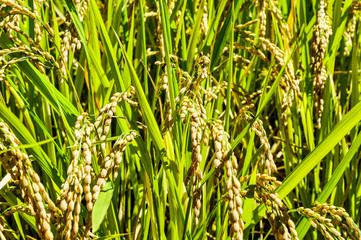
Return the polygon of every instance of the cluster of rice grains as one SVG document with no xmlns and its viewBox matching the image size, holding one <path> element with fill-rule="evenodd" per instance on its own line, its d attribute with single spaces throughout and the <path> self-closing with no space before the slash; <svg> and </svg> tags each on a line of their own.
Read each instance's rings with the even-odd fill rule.
<svg viewBox="0 0 361 240">
<path fill-rule="evenodd" d="M 58 59 L 62 76 L 59 83 L 62 83 L 64 79 L 66 79 L 67 74 L 68 70 L 72 68 L 76 69 L 78 65 L 76 58 L 72 58 L 76 52 L 76 50 L 80 50 L 82 45 L 79 39 L 78 33 L 75 28 L 74 24 L 72 22 L 69 14 L 66 14 L 64 22 L 61 26 L 64 30 L 59 33 L 61 37 L 61 45 L 59 59 Z M 86 13 L 88 5 L 88 0 L 75 0 L 74 3 L 77 9 L 78 15 L 81 22 L 84 18 L 84 14 Z M 71 57 L 73 60 L 72 62 L 68 62 Z"/>
<path fill-rule="evenodd" d="M 226 184 L 228 203 L 228 208 L 230 219 L 232 223 L 231 231 L 230 232 L 230 236 L 236 235 L 236 239 L 239 240 L 243 239 L 243 235 L 244 225 L 242 218 L 243 212 L 242 206 L 241 191 L 241 186 L 240 182 L 237 177 L 238 161 L 234 154 L 226 158 L 225 163 L 225 170 L 227 179 Z"/>
<path fill-rule="evenodd" d="M 263 147 L 263 151 L 261 153 L 261 162 L 260 164 L 261 168 L 260 172 L 267 172 L 267 174 L 271 176 L 273 172 L 277 172 L 277 167 L 274 162 L 270 144 L 269 143 L 266 132 L 263 127 L 263 124 L 261 120 L 256 120 L 252 125 L 252 129 L 260 139 L 261 147 Z"/>
<path fill-rule="evenodd" d="M 185 77 L 184 80 L 188 80 L 185 87 L 180 90 L 180 96 L 184 94 L 184 95 L 180 102 L 180 109 L 179 111 L 181 120 L 185 125 L 187 122 L 186 117 L 189 113 L 190 118 L 191 132 L 191 143 L 192 151 L 191 160 L 191 165 L 187 173 L 187 177 L 185 181 L 186 185 L 189 185 L 191 181 L 193 188 L 192 190 L 194 198 L 193 202 L 194 218 L 195 223 L 198 224 L 198 217 L 200 213 L 202 195 L 201 190 L 202 171 L 199 167 L 202 160 L 201 149 L 202 139 L 204 145 L 208 145 L 208 135 L 206 122 L 207 120 L 206 113 L 200 93 L 194 90 L 194 88 L 198 88 L 199 83 L 207 77 L 206 71 L 207 72 L 206 68 L 209 60 L 206 56 L 202 56 L 200 61 L 198 63 L 203 74 L 196 75 L 191 79 L 188 74 L 181 72 Z M 178 97 L 175 101 L 179 101 Z"/>
<path fill-rule="evenodd" d="M 280 31 L 285 41 L 291 41 L 291 32 L 288 26 L 283 19 L 281 11 L 278 7 L 278 2 L 273 0 L 263 0 L 261 1 L 254 1 L 255 8 L 257 11 L 258 17 L 256 20 L 252 20 L 245 24 L 237 26 L 235 30 L 237 31 L 241 30 L 240 33 L 245 36 L 243 39 L 246 43 L 250 43 L 252 47 L 247 47 L 247 44 L 244 45 L 235 43 L 234 48 L 249 51 L 252 55 L 256 55 L 262 59 L 262 60 L 270 65 L 271 61 L 265 56 L 270 55 L 276 60 L 276 64 L 272 68 L 271 79 L 275 80 L 278 74 L 285 65 L 285 72 L 281 76 L 281 81 L 280 86 L 282 86 L 284 92 L 282 102 L 282 120 L 287 116 L 287 108 L 291 107 L 296 95 L 300 100 L 301 96 L 299 85 L 300 80 L 295 76 L 294 72 L 295 68 L 294 63 L 291 59 L 286 65 L 286 60 L 291 50 L 281 50 L 277 45 L 272 42 L 272 39 L 269 39 L 265 36 L 272 36 L 271 32 L 275 31 L 270 23 L 273 21 L 277 22 Z M 255 23 L 258 23 L 259 34 L 252 32 L 243 29 Z M 270 52 L 267 55 L 266 51 Z"/>
<path fill-rule="evenodd" d="M 34 170 L 28 155 L 20 149 L 13 149 L 19 146 L 20 142 L 18 138 L 13 134 L 5 123 L 1 121 L 0 124 L 0 151 L 5 151 L 0 156 L 1 164 L 11 176 L 12 183 L 19 187 L 20 195 L 25 205 L 19 205 L 9 210 L 8 215 L 17 211 L 22 211 L 30 215 L 35 217 L 37 227 L 39 236 L 43 239 L 50 240 L 55 238 L 51 230 L 51 216 L 59 217 L 61 215 L 61 211 L 50 198 L 43 184 L 40 179 L 40 177 Z"/>
<path fill-rule="evenodd" d="M 250 192 L 246 191 L 242 192 L 242 194 L 253 194 L 254 199 L 260 204 L 264 204 L 267 206 L 266 211 L 266 218 L 270 224 L 274 235 L 276 239 L 298 239 L 295 225 L 288 213 L 287 214 L 288 209 L 279 198 L 277 193 L 275 192 L 276 188 L 282 185 L 282 182 L 272 175 L 277 172 L 277 167 L 274 161 L 269 141 L 261 120 L 258 119 L 252 122 L 252 129 L 259 138 L 262 150 L 260 160 L 258 166 L 258 172 L 255 176 L 247 175 L 240 178 L 240 182 L 248 182 L 248 185 L 254 185 L 251 178 L 255 177 L 255 187 L 250 189 Z M 253 120 L 253 118 L 247 111 L 254 105 L 251 104 L 243 108 L 239 117 L 249 121 Z M 260 224 L 261 230 L 263 230 L 263 224 Z"/>
<path fill-rule="evenodd" d="M 343 54 L 346 56 L 349 56 L 352 49 L 353 41 L 353 39 L 355 36 L 357 19 L 361 20 L 361 14 L 360 16 L 361 10 L 361 5 L 360 1 L 359 1 L 354 0 L 352 4 L 349 14 L 347 22 L 347 26 L 343 34 L 343 35 L 345 42 L 345 46 Z"/>
<path fill-rule="evenodd" d="M 238 161 L 236 157 L 231 150 L 231 146 L 229 142 L 229 137 L 228 133 L 224 130 L 222 121 L 218 120 L 211 124 L 211 135 L 214 142 L 214 148 L 215 154 L 213 164 L 215 170 L 214 177 L 214 184 L 216 185 L 220 183 L 221 177 L 222 172 L 220 167 L 224 166 L 226 191 L 226 196 L 225 198 L 228 202 L 228 210 L 231 222 L 230 236 L 234 236 L 238 239 L 243 239 L 243 234 L 244 224 L 242 219 L 243 211 L 242 206 L 241 191 L 241 187 L 240 182 L 237 177 L 238 165 Z"/>
<path fill-rule="evenodd" d="M 47 69 L 56 71 L 60 84 L 66 78 L 68 69 L 77 67 L 76 59 L 72 57 L 73 61 L 71 64 L 68 63 L 69 57 L 74 55 L 75 51 L 81 49 L 81 44 L 77 32 L 71 22 L 69 14 L 60 17 L 59 26 L 60 30 L 65 29 L 59 33 L 61 45 L 57 46 L 54 39 L 54 31 L 47 22 L 42 20 L 40 12 L 45 8 L 50 8 L 48 1 L 37 0 L 33 2 L 33 7 L 25 6 L 21 1 L 7 0 L 0 0 L 0 16 L 5 16 L 0 23 L 0 29 L 4 29 L 7 36 L 12 42 L 12 44 L 0 51 L 0 80 L 4 78 L 4 72 L 13 64 L 22 61 L 29 60 L 40 72 L 44 74 L 44 77 L 48 78 Z M 20 29 L 20 23 L 25 21 L 26 17 L 34 20 L 34 36 L 30 37 L 27 33 Z M 80 19 L 82 20 L 87 9 L 87 5 L 88 1 L 75 1 Z M 56 60 L 51 53 L 50 49 L 55 49 L 59 54 L 55 54 L 59 57 Z M 45 44 L 43 40 L 45 34 L 49 43 Z"/>
<path fill-rule="evenodd" d="M 213 100 L 217 98 L 217 94 L 224 85 L 224 84 L 204 90 L 199 84 L 209 76 L 207 67 L 209 63 L 208 57 L 201 54 L 195 63 L 195 67 L 196 71 L 193 77 L 179 69 L 178 73 L 184 87 L 180 89 L 179 96 L 175 100 L 180 103 L 178 112 L 181 119 L 184 124 L 190 123 L 191 146 L 192 150 L 191 161 L 191 165 L 188 170 L 185 182 L 186 186 L 192 183 L 193 205 L 193 210 L 194 220 L 197 225 L 199 221 L 198 218 L 200 213 L 202 194 L 201 181 L 203 177 L 200 165 L 202 161 L 201 149 L 201 145 L 208 146 L 209 136 L 214 142 L 214 157 L 213 164 L 215 171 L 214 178 L 214 184 L 218 185 L 222 178 L 222 167 L 225 166 L 227 195 L 229 212 L 231 223 L 231 236 L 236 236 L 237 239 L 242 239 L 244 225 L 241 217 L 243 212 L 242 205 L 240 183 L 237 177 L 238 162 L 236 157 L 230 153 L 229 134 L 223 130 L 223 121 L 219 120 L 213 121 L 208 121 L 205 106 Z M 204 92 L 205 100 L 201 97 Z"/>
<path fill-rule="evenodd" d="M 279 198 L 277 193 L 275 192 L 276 188 L 282 185 L 282 182 L 278 181 L 276 177 L 272 177 L 267 174 L 261 174 L 257 173 L 255 177 L 255 187 L 251 190 L 254 191 L 254 199 L 259 203 L 263 203 L 267 206 L 266 211 L 266 218 L 269 222 L 271 226 L 274 235 L 276 239 L 298 239 L 296 228 L 294 223 L 287 212 L 288 210 L 284 204 Z M 254 176 L 250 175 L 246 175 L 239 180 L 242 182 L 246 182 L 251 181 Z M 248 194 L 246 191 L 242 194 Z"/>
<path fill-rule="evenodd" d="M 317 127 L 321 129 L 321 119 L 323 108 L 323 92 L 325 83 L 327 79 L 326 67 L 324 65 L 324 61 L 325 55 L 328 45 L 329 37 L 332 33 L 329 16 L 326 13 L 327 2 L 323 0 L 320 3 L 320 8 L 317 14 L 317 24 L 315 24 L 313 30 L 312 49 L 311 66 L 313 69 L 314 78 L 313 81 L 313 94 L 315 98 L 314 102 L 315 112 L 315 118 L 317 122 Z"/>
<path fill-rule="evenodd" d="M 61 211 L 65 213 L 62 217 L 58 219 L 57 228 L 57 237 L 60 239 L 73 239 L 77 236 L 79 229 L 79 216 L 81 208 L 81 200 L 85 198 L 87 211 L 88 210 L 84 228 L 83 236 L 89 237 L 90 231 L 92 224 L 92 214 L 93 206 L 100 193 L 100 190 L 104 188 L 107 180 L 113 172 L 113 179 L 117 178 L 117 171 L 122 158 L 122 153 L 125 149 L 127 144 L 135 139 L 136 133 L 132 131 L 123 134 L 113 145 L 109 152 L 106 148 L 105 141 L 110 130 L 110 126 L 117 106 L 122 100 L 136 107 L 137 103 L 130 99 L 136 93 L 131 86 L 131 92 L 117 93 L 112 96 L 111 102 L 101 109 L 95 123 L 91 123 L 85 112 L 79 116 L 75 125 L 75 142 L 72 148 L 72 158 L 68 170 L 68 177 L 62 186 L 61 195 L 57 201 L 60 207 Z M 92 167 L 92 156 L 96 156 L 100 170 L 97 174 Z M 99 145 L 94 143 L 100 141 Z M 95 179 L 93 186 L 92 179 Z"/>
<path fill-rule="evenodd" d="M 314 201 L 312 208 L 307 208 L 301 207 L 297 209 L 300 214 L 307 218 L 311 219 L 311 224 L 314 228 L 318 229 L 325 238 L 326 239 L 338 239 L 342 240 L 347 239 L 361 239 L 361 230 L 348 214 L 344 208 L 331 205 L 324 203 L 322 204 Z"/>
<path fill-rule="evenodd" d="M 5 16 L 0 23 L 0 29 L 3 29 L 10 41 L 11 39 L 12 45 L 5 46 L 0 52 L 0 80 L 4 80 L 4 72 L 14 64 L 23 61 L 28 60 L 46 77 L 46 69 L 54 69 L 55 71 L 59 71 L 60 67 L 58 63 L 50 53 L 48 47 L 41 43 L 45 34 L 49 40 L 53 41 L 54 32 L 47 22 L 43 22 L 39 17 L 38 11 L 42 8 L 48 8 L 49 6 L 46 1 L 34 1 L 32 10 L 27 6 L 23 5 L 21 1 L 5 0 L 0 0 L 0 14 Z M 25 17 L 34 20 L 34 36 L 30 37 L 27 33 L 20 29 L 20 23 L 24 21 Z"/>
<path fill-rule="evenodd" d="M 134 140 L 137 134 L 133 131 L 124 132 L 113 145 L 110 150 L 105 147 L 105 141 L 109 133 L 112 120 L 117 106 L 121 101 L 125 101 L 131 105 L 136 107 L 137 103 L 130 99 L 136 94 L 132 86 L 130 92 L 117 93 L 112 96 L 111 102 L 101 109 L 99 115 L 93 124 L 86 112 L 79 116 L 75 124 L 75 142 L 71 148 L 72 152 L 72 156 L 67 173 L 67 178 L 61 187 L 61 192 L 55 204 L 50 198 L 43 185 L 38 174 L 33 170 L 31 162 L 28 155 L 19 149 L 5 151 L 0 156 L 1 164 L 11 176 L 12 182 L 19 186 L 20 195 L 24 202 L 24 204 L 8 209 L 8 215 L 17 211 L 23 211 L 35 217 L 40 239 L 76 239 L 79 235 L 80 228 L 82 229 L 81 238 L 87 238 L 91 235 L 92 219 L 92 212 L 94 204 L 110 176 L 114 179 L 117 177 L 117 172 L 122 159 L 122 155 L 128 143 Z M 18 139 L 4 122 L 0 122 L 0 151 L 18 147 L 20 143 Z M 87 214 L 85 221 L 80 221 L 80 214 L 82 206 L 82 201 L 86 204 Z M 99 173 L 94 171 L 92 159 L 96 158 L 100 167 Z M 51 229 L 51 222 L 55 225 L 57 230 L 55 236 Z"/>
</svg>

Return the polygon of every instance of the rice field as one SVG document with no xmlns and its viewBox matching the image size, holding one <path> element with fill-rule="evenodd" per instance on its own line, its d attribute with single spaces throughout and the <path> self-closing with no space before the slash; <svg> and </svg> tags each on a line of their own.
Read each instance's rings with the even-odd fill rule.
<svg viewBox="0 0 361 240">
<path fill-rule="evenodd" d="M 37 239 L 258 239 L 361 239 L 361 147 L 361 117 L 360 46 L 361 2 L 357 0 L 309 0 L 303 1 L 269 0 L 0 0 L 0 240 Z"/>
</svg>

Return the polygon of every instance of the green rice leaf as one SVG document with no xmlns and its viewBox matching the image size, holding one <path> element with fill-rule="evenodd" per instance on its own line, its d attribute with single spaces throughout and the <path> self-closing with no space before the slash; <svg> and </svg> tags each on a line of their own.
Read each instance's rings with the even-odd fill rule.
<svg viewBox="0 0 361 240">
<path fill-rule="evenodd" d="M 99 228 L 104 219 L 105 216 L 110 205 L 114 190 L 114 188 L 112 182 L 108 182 L 104 185 L 106 186 L 101 190 L 98 198 L 95 202 L 93 207 L 92 218 L 92 228 L 93 232 L 96 232 Z"/>
</svg>

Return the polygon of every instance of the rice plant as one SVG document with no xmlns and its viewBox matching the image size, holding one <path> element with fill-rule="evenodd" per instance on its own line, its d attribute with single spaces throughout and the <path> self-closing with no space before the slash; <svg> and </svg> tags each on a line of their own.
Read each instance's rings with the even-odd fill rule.
<svg viewBox="0 0 361 240">
<path fill-rule="evenodd" d="M 361 239 L 361 204 L 360 123 L 361 119 L 360 44 L 361 3 L 357 0 L 288 1 L 284 0 L 117 0 L 0 0 L 0 239 L 294 239 Z"/>
</svg>

